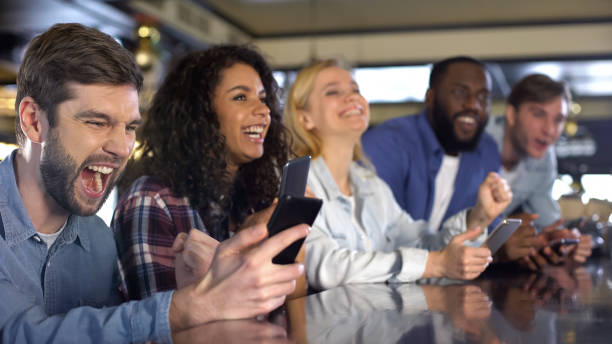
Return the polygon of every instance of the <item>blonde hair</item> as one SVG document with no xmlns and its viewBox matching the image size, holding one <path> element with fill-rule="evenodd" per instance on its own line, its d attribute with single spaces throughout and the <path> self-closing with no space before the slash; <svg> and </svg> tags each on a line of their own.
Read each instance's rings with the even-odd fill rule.
<svg viewBox="0 0 612 344">
<path fill-rule="evenodd" d="M 309 99 L 314 87 L 315 80 L 321 71 L 327 68 L 334 67 L 338 67 L 346 70 L 350 72 L 350 68 L 344 63 L 337 59 L 328 59 L 326 60 L 316 61 L 303 68 L 298 74 L 288 94 L 285 106 L 283 120 L 286 127 L 292 135 L 292 151 L 295 156 L 301 156 L 310 155 L 313 159 L 321 156 L 322 146 L 322 142 L 313 132 L 305 129 L 299 117 L 299 111 L 307 109 Z M 360 142 L 357 142 L 353 150 L 353 161 L 359 161 L 368 162 L 363 152 Z"/>
</svg>

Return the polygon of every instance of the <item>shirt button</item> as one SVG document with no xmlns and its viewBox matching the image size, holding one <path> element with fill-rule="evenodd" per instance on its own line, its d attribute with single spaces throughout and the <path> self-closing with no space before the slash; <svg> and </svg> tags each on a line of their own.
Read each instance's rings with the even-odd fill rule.
<svg viewBox="0 0 612 344">
<path fill-rule="evenodd" d="M 33 235 L 34 240 L 39 243 L 42 241 L 36 234 L 34 237 Z"/>
</svg>

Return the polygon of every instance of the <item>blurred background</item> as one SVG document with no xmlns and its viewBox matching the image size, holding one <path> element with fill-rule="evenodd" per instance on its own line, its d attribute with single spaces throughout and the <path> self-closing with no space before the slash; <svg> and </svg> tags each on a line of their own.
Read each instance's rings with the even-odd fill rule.
<svg viewBox="0 0 612 344">
<path fill-rule="evenodd" d="M 300 67 L 316 58 L 341 57 L 355 68 L 355 77 L 372 108 L 372 126 L 389 118 L 421 111 L 431 62 L 453 55 L 470 55 L 485 61 L 492 75 L 494 85 L 492 115 L 502 115 L 505 99 L 514 83 L 527 74 L 538 72 L 569 83 L 574 99 L 564 134 L 557 144 L 560 177 L 554 188 L 555 197 L 559 198 L 567 218 L 596 216 L 607 221 L 612 211 L 612 153 L 612 0 L 427 0 L 125 0 L 0 0 L 0 160 L 14 148 L 15 78 L 21 58 L 29 40 L 55 23 L 64 22 L 79 22 L 107 33 L 133 52 L 145 76 L 145 88 L 140 97 L 143 116 L 167 65 L 177 56 L 218 43 L 251 43 L 258 47 L 275 70 L 277 81 L 286 91 Z M 102 218 L 110 219 L 114 205 L 112 196 L 110 204 L 101 210 Z"/>
</svg>

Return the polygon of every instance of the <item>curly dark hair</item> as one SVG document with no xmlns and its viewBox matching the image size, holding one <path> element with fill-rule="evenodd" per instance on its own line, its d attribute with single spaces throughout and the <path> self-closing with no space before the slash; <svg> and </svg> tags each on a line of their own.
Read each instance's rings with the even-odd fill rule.
<svg viewBox="0 0 612 344">
<path fill-rule="evenodd" d="M 278 86 L 267 63 L 261 55 L 250 47 L 233 45 L 219 45 L 204 51 L 191 53 L 183 57 L 169 72 L 156 94 L 144 123 L 141 128 L 142 155 L 140 159 L 131 163 L 132 173 L 124 179 L 124 183 L 130 182 L 142 175 L 161 177 L 179 197 L 188 197 L 192 206 L 197 209 L 209 233 L 220 240 L 228 237 L 228 220 L 239 226 L 249 214 L 269 206 L 278 193 L 281 167 L 286 163 L 289 153 L 289 137 L 282 123 L 278 97 Z M 265 104 L 270 108 L 271 121 L 264 143 L 264 153 L 262 157 L 241 166 L 234 178 L 227 171 L 225 138 L 220 131 L 220 125 L 213 104 L 213 96 L 222 76 L 222 72 L 237 63 L 248 64 L 258 73 L 266 92 Z"/>
</svg>

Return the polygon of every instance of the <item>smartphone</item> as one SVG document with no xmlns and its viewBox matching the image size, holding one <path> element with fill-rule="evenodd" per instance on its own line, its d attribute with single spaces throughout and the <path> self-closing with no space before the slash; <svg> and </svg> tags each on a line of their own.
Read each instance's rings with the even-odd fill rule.
<svg viewBox="0 0 612 344">
<path fill-rule="evenodd" d="M 303 197 L 305 193 L 311 157 L 309 156 L 299 157 L 288 162 L 283 166 L 280 190 L 279 199 L 286 195 L 289 195 L 295 197 Z"/>
<path fill-rule="evenodd" d="M 549 246 L 554 252 L 560 255 L 562 255 L 561 251 L 561 247 L 566 246 L 579 244 L 579 239 L 571 238 L 564 238 L 550 243 Z"/>
<path fill-rule="evenodd" d="M 520 225 L 522 221 L 519 219 L 508 218 L 501 221 L 499 225 L 490 233 L 485 242 L 485 244 L 490 250 L 492 255 L 502 246 Z"/>
<path fill-rule="evenodd" d="M 279 201 L 268 223 L 269 236 L 273 236 L 288 228 L 303 223 L 312 226 L 319 212 L 323 202 L 321 199 L 306 197 L 302 196 L 298 197 L 289 195 L 285 195 Z M 296 241 L 287 247 L 275 257 L 273 259 L 273 263 L 278 264 L 291 264 L 295 262 L 295 259 L 303 243 L 304 238 Z"/>
</svg>

